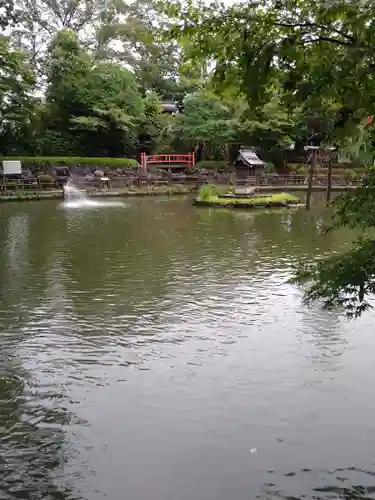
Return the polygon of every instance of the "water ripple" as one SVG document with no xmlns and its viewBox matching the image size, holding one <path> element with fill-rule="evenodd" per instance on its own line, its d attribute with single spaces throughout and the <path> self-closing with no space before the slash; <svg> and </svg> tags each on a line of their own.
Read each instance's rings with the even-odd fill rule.
<svg viewBox="0 0 375 500">
<path fill-rule="evenodd" d="M 287 283 L 293 263 L 303 257 L 314 258 L 345 247 L 352 236 L 344 232 L 321 237 L 325 211 L 262 212 L 256 214 L 195 210 L 188 201 L 138 199 L 128 201 L 124 207 L 86 210 L 59 210 L 57 204 L 47 203 L 5 206 L 0 223 L 4 244 L 0 252 L 1 341 L 0 388 L 0 498 L 95 500 L 122 498 L 164 500 L 272 498 L 371 498 L 374 493 L 373 420 L 375 405 L 370 383 L 373 363 L 373 317 L 369 314 L 356 323 L 346 323 L 339 313 L 323 313 L 319 307 L 300 308 L 301 290 Z"/>
</svg>

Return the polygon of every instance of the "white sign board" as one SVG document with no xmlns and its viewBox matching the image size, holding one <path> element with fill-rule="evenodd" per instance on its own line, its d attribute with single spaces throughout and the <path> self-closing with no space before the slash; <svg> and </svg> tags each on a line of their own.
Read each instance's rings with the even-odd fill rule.
<svg viewBox="0 0 375 500">
<path fill-rule="evenodd" d="M 22 170 L 20 161 L 14 161 L 4 160 L 3 162 L 2 160 L 3 169 L 3 173 L 4 175 L 17 174 L 21 174 Z"/>
</svg>

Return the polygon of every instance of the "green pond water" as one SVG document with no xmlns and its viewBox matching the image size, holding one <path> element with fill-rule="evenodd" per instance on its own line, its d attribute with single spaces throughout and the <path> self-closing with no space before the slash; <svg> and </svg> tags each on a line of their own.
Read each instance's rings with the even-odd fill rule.
<svg viewBox="0 0 375 500">
<path fill-rule="evenodd" d="M 344 231 L 322 236 L 324 222 L 330 219 L 325 208 L 256 212 L 198 209 L 187 199 L 126 199 L 123 206 L 63 207 L 58 201 L 0 204 L 0 499 L 119 500 L 210 500 L 352 498 L 372 498 L 375 494 L 375 400 L 374 395 L 375 313 L 369 312 L 356 322 L 347 322 L 340 313 L 322 312 L 319 307 L 301 308 L 301 290 L 287 283 L 293 263 L 304 257 L 313 258 L 346 248 L 353 235 Z"/>
</svg>

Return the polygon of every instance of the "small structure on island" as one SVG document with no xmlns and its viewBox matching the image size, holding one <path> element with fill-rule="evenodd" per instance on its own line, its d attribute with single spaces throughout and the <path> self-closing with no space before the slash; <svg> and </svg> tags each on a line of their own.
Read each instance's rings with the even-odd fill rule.
<svg viewBox="0 0 375 500">
<path fill-rule="evenodd" d="M 265 163 L 261 160 L 259 158 L 253 148 L 249 148 L 241 147 L 238 153 L 238 155 L 234 163 L 235 168 L 236 172 L 236 177 L 243 179 L 245 179 L 250 176 L 264 176 L 265 172 Z"/>
</svg>

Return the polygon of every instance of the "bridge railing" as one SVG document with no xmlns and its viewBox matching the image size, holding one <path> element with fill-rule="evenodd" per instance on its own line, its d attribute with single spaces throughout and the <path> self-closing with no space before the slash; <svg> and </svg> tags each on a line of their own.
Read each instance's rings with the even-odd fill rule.
<svg viewBox="0 0 375 500">
<path fill-rule="evenodd" d="M 189 167 L 195 167 L 195 154 L 193 151 L 192 153 L 182 154 L 168 154 L 150 155 L 146 155 L 146 153 L 141 153 L 141 167 L 146 170 L 148 165 L 163 165 L 167 166 L 170 165 L 172 169 L 172 167 L 178 165 L 186 165 Z"/>
</svg>

